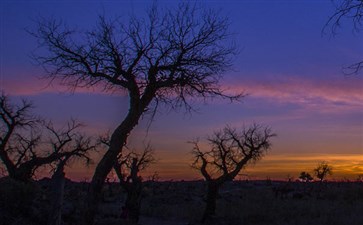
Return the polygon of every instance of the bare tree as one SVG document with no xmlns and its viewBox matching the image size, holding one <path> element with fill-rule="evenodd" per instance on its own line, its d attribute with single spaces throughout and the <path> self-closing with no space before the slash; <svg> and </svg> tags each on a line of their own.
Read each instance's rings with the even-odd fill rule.
<svg viewBox="0 0 363 225">
<path fill-rule="evenodd" d="M 148 12 L 146 17 L 131 17 L 128 21 L 114 20 L 110 21 L 101 16 L 97 27 L 93 30 L 79 34 L 54 20 L 44 20 L 39 22 L 38 30 L 34 34 L 42 46 L 47 49 L 49 54 L 35 57 L 46 70 L 50 80 L 57 80 L 71 88 L 100 86 L 105 90 L 125 90 L 129 97 L 128 113 L 124 117 L 120 117 L 120 122 L 111 135 L 110 146 L 98 164 L 92 179 L 84 223 L 88 225 L 92 223 L 100 197 L 101 190 L 108 173 L 110 172 L 130 133 L 139 122 L 140 118 L 147 112 L 155 113 L 160 102 L 174 109 L 182 106 L 189 110 L 193 107 L 190 100 L 197 98 L 205 99 L 219 97 L 235 100 L 240 99 L 243 95 L 225 93 L 220 85 L 222 73 L 229 69 L 237 50 L 234 45 L 228 42 L 230 35 L 228 31 L 228 20 L 212 10 L 204 10 L 186 3 L 180 5 L 175 9 L 165 9 L 161 14 L 154 5 Z"/>
<path fill-rule="evenodd" d="M 315 167 L 314 172 L 317 178 L 322 182 L 324 181 L 324 180 L 327 176 L 332 174 L 332 172 L 333 168 L 326 162 L 322 161 L 324 162 L 320 162 L 316 168 Z"/>
<path fill-rule="evenodd" d="M 5 94 L 0 95 L 0 124 L 1 128 L 0 141 L 0 158 L 7 170 L 9 176 L 18 180 L 27 181 L 31 179 L 37 169 L 40 167 L 57 163 L 60 160 L 78 158 L 86 160 L 86 162 L 90 162 L 89 151 L 93 150 L 95 147 L 90 138 L 79 133 L 78 130 L 82 125 L 73 119 L 62 129 L 56 129 L 51 122 L 45 122 L 32 115 L 30 111 L 32 107 L 32 103 L 23 100 L 20 106 L 10 104 L 9 99 Z"/>
<path fill-rule="evenodd" d="M 353 26 L 353 30 L 356 32 L 360 32 L 363 27 L 363 0 L 339 0 L 336 6 L 334 14 L 331 16 L 329 18 L 323 29 L 324 32 L 329 26 L 333 35 L 337 34 L 337 30 L 341 27 L 341 24 L 344 19 L 348 19 L 352 20 Z M 344 68 L 347 69 L 347 74 L 358 74 L 363 67 L 363 60 L 353 64 Z"/>
<path fill-rule="evenodd" d="M 299 178 L 304 182 L 309 182 L 313 180 L 313 177 L 307 172 L 303 171 L 302 173 L 301 171 Z"/>
<path fill-rule="evenodd" d="M 7 96 L 2 92 L 0 99 L 0 110 L 1 122 L 0 126 L 1 131 L 0 140 L 0 157 L 10 177 L 15 178 L 21 177 L 17 170 L 18 166 L 21 162 L 26 157 L 25 152 L 31 152 L 33 146 L 39 142 L 39 136 L 31 132 L 31 140 L 26 140 L 19 134 L 22 130 L 27 129 L 33 129 L 39 124 L 39 119 L 32 116 L 29 112 L 33 105 L 28 101 L 22 100 L 21 105 L 17 106 L 11 105 Z M 18 156 L 16 159 L 11 158 L 14 153 Z"/>
<path fill-rule="evenodd" d="M 228 181 L 232 181 L 245 166 L 250 162 L 255 162 L 261 158 L 266 150 L 270 149 L 271 145 L 270 139 L 276 135 L 272 132 L 270 128 L 255 124 L 248 128 L 245 128 L 240 131 L 237 130 L 228 126 L 223 129 L 223 130 L 215 132 L 208 140 L 211 149 L 207 151 L 202 151 L 199 146 L 198 141 L 191 142 L 195 145 L 194 146 L 192 153 L 195 159 L 192 166 L 200 171 L 207 183 L 207 187 L 206 206 L 202 220 L 205 223 L 211 216 L 215 214 L 216 206 L 216 201 L 219 189 L 222 184 Z"/>
<path fill-rule="evenodd" d="M 126 191 L 127 195 L 126 201 L 124 206 L 122 207 L 123 211 L 123 216 L 131 222 L 137 224 L 139 220 L 141 205 L 142 190 L 143 190 L 142 178 L 139 173 L 144 170 L 149 166 L 157 160 L 154 157 L 154 151 L 149 143 L 148 143 L 140 154 L 136 150 L 128 151 L 130 150 L 125 151 L 125 150 L 120 153 L 116 162 L 113 167 L 114 170 L 119 180 L 121 187 Z M 108 147 L 110 144 L 110 139 L 108 134 L 100 138 L 100 142 Z"/>
<path fill-rule="evenodd" d="M 114 168 L 119 179 L 122 187 L 127 192 L 127 196 L 124 208 L 128 215 L 128 219 L 136 224 L 139 220 L 140 211 L 141 207 L 141 198 L 143 186 L 142 182 L 142 178 L 139 173 L 141 171 L 145 169 L 152 163 L 155 161 L 152 148 L 148 145 L 141 154 L 135 153 L 137 152 L 132 152 L 123 157 L 121 157 L 115 165 Z"/>
</svg>

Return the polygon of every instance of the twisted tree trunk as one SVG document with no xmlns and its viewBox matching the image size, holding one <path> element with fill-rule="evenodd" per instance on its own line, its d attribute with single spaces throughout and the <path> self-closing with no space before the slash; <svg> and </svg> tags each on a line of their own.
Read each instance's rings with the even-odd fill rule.
<svg viewBox="0 0 363 225">
<path fill-rule="evenodd" d="M 128 136 L 131 131 L 137 124 L 139 117 L 134 118 L 127 117 L 121 125 L 113 132 L 110 143 L 110 147 L 101 160 L 97 166 L 91 182 L 89 192 L 87 198 L 87 203 L 83 217 L 83 225 L 92 225 L 94 222 L 94 218 L 97 212 L 99 202 L 101 198 L 103 184 L 108 174 L 111 170 L 114 164 L 117 159 L 117 155 L 121 152 L 123 147 L 126 142 Z"/>
<path fill-rule="evenodd" d="M 83 216 L 83 225 L 91 225 L 94 223 L 94 219 L 97 212 L 99 202 L 101 198 L 101 193 L 104 182 L 107 176 L 117 161 L 117 157 L 125 144 L 130 133 L 133 129 L 138 123 L 142 115 L 147 109 L 150 103 L 153 99 L 157 90 L 152 87 L 148 87 L 144 92 L 143 96 L 140 99 L 139 90 L 130 91 L 130 106 L 129 111 L 127 115 L 123 121 L 115 130 L 112 135 L 110 140 L 110 144 L 108 150 L 100 161 L 97 166 L 91 182 L 89 191 L 87 199 L 87 204 L 84 211 Z"/>
</svg>

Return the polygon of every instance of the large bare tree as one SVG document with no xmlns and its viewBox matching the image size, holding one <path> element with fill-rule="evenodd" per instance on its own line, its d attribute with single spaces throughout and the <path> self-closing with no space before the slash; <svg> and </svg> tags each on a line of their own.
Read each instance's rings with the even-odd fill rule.
<svg viewBox="0 0 363 225">
<path fill-rule="evenodd" d="M 78 131 L 81 126 L 81 124 L 74 120 L 69 121 L 66 126 L 61 129 L 55 128 L 51 122 L 46 122 L 31 114 L 32 104 L 24 99 L 19 105 L 11 104 L 9 99 L 4 93 L 0 97 L 0 158 L 6 169 L 9 176 L 12 178 L 23 181 L 27 181 L 32 178 L 36 170 L 40 167 L 58 163 L 60 161 L 67 161 L 76 158 L 82 159 L 90 162 L 89 151 L 95 149 L 95 144 L 93 144 L 90 138 L 82 134 Z"/>
<path fill-rule="evenodd" d="M 336 35 L 337 31 L 341 26 L 343 20 L 346 19 L 351 20 L 353 25 L 353 31 L 358 32 L 362 31 L 363 27 L 363 0 L 338 0 L 332 2 L 336 2 L 335 11 L 329 18 L 323 29 L 324 32 L 327 28 L 331 28 L 332 35 Z M 347 74 L 358 74 L 363 67 L 363 60 L 345 67 Z"/>
<path fill-rule="evenodd" d="M 92 30 L 84 32 L 76 32 L 53 20 L 43 20 L 39 22 L 38 30 L 34 34 L 44 48 L 48 50 L 48 54 L 35 56 L 39 63 L 46 69 L 49 79 L 56 80 L 73 88 L 98 86 L 106 90 L 121 90 L 127 92 L 129 99 L 128 111 L 126 115 L 120 115 L 120 122 L 111 135 L 110 146 L 97 165 L 92 179 L 88 202 L 88 208 L 85 216 L 87 225 L 92 224 L 93 220 L 100 197 L 100 193 L 105 179 L 115 163 L 130 133 L 139 122 L 141 116 L 148 112 L 154 112 L 160 102 L 173 108 L 184 107 L 190 110 L 192 106 L 189 100 L 197 98 L 205 99 L 219 97 L 235 100 L 241 98 L 243 94 L 230 94 L 223 91 L 220 82 L 223 73 L 230 68 L 236 49 L 230 40 L 228 29 L 229 22 L 217 12 L 188 4 L 181 4 L 174 9 L 166 9 L 161 13 L 157 10 L 157 6 L 152 6 L 145 17 L 132 17 L 127 20 L 110 20 L 100 17 L 97 26 Z"/>
<path fill-rule="evenodd" d="M 205 151 L 201 150 L 198 141 L 193 141 L 194 147 L 192 153 L 195 159 L 192 166 L 200 171 L 207 183 L 206 207 L 202 218 L 202 222 L 207 222 L 210 217 L 215 214 L 216 206 L 216 201 L 219 190 L 222 184 L 228 181 L 232 181 L 245 166 L 250 162 L 255 162 L 263 156 L 264 152 L 271 148 L 271 143 L 270 139 L 276 135 L 272 132 L 270 128 L 255 124 L 250 127 L 239 130 L 227 126 L 222 130 L 215 132 L 212 136 L 208 138 L 210 149 Z"/>
</svg>

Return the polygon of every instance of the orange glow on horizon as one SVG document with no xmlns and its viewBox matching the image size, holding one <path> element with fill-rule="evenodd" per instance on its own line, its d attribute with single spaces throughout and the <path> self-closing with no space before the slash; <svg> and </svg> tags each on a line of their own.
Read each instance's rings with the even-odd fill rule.
<svg viewBox="0 0 363 225">
<path fill-rule="evenodd" d="M 239 173 L 241 174 L 234 179 L 249 179 L 256 180 L 269 178 L 275 180 L 286 180 L 288 176 L 297 179 L 302 171 L 308 172 L 313 175 L 313 170 L 320 161 L 325 161 L 333 167 L 333 175 L 328 177 L 328 180 L 343 180 L 348 179 L 353 181 L 357 179 L 359 175 L 363 175 L 363 154 L 305 154 L 270 154 L 266 156 L 260 161 L 253 165 L 249 165 Z M 157 172 L 161 181 L 166 180 L 194 180 L 203 179 L 198 170 L 190 168 L 191 158 L 189 155 L 184 155 L 173 158 L 165 159 L 160 158 L 158 162 L 150 166 L 142 175 L 146 181 L 153 173 Z M 79 165 L 75 165 L 66 172 L 66 176 L 72 180 L 81 181 L 90 181 L 92 176 L 95 165 L 90 166 L 88 169 Z M 112 173 L 111 171 L 110 177 L 112 177 Z"/>
</svg>

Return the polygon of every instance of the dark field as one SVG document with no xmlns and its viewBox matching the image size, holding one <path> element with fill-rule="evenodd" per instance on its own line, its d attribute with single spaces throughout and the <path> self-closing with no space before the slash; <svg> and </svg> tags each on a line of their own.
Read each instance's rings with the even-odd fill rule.
<svg viewBox="0 0 363 225">
<path fill-rule="evenodd" d="M 225 184 L 221 189 L 217 204 L 217 215 L 206 224 L 257 225 L 301 225 L 310 224 L 343 225 L 363 225 L 363 182 L 335 182 L 321 183 L 317 182 L 311 183 L 263 181 L 236 181 Z M 139 225 L 178 225 L 197 224 L 202 215 L 204 207 L 204 197 L 205 185 L 203 181 L 193 181 L 189 182 L 146 182 L 142 202 L 141 218 Z M 2 179 L 0 186 L 0 225 L 41 224 L 46 224 L 47 210 L 49 206 L 49 200 L 47 196 L 50 181 L 45 180 L 32 184 L 24 184 Z M 128 223 L 120 218 L 122 204 L 125 199 L 125 194 L 116 182 L 105 185 L 102 202 L 97 217 L 97 225 L 120 225 Z M 88 183 L 78 183 L 67 181 L 65 191 L 65 201 L 63 207 L 63 220 L 65 225 L 77 224 L 88 186 Z"/>
</svg>

